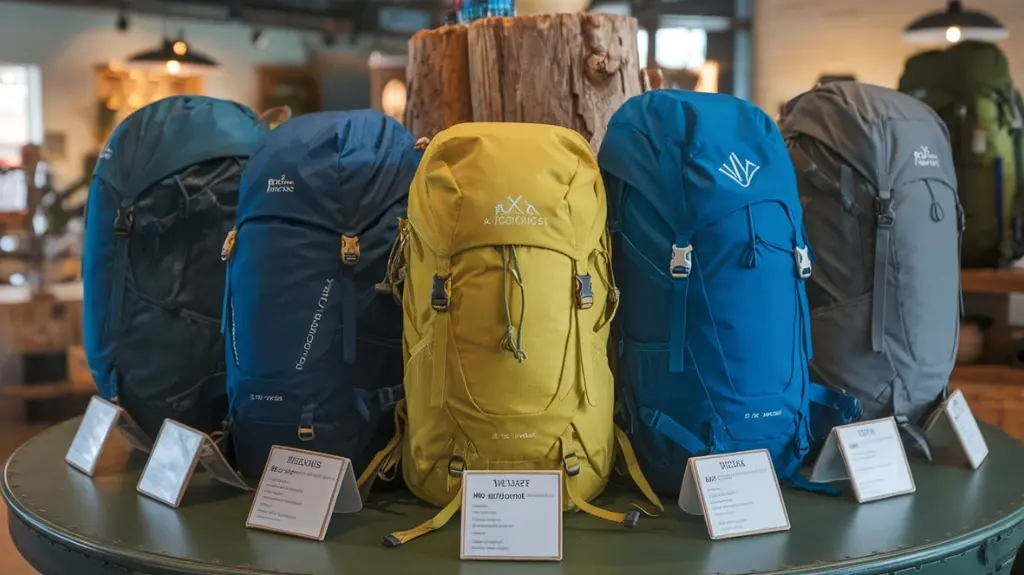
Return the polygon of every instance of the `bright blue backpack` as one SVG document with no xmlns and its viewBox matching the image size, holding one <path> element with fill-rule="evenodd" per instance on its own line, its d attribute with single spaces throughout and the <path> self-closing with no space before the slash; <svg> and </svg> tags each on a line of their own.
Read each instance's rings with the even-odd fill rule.
<svg viewBox="0 0 1024 575">
<path fill-rule="evenodd" d="M 778 477 L 806 484 L 798 471 L 811 443 L 809 402 L 814 399 L 841 410 L 844 398 L 808 382 L 811 345 L 804 283 L 812 271 L 794 170 L 785 145 L 773 121 L 757 107 L 733 96 L 661 89 L 630 99 L 612 117 L 598 157 L 608 190 L 610 228 L 613 234 L 613 262 L 622 294 L 616 325 L 619 338 L 618 373 L 620 417 L 632 440 L 643 470 L 656 490 L 668 494 L 678 493 L 688 457 L 763 448 L 770 450 Z"/>
<path fill-rule="evenodd" d="M 376 282 L 385 277 L 389 251 L 398 231 L 398 218 L 405 216 L 409 186 L 420 159 L 413 138 L 399 123 L 375 110 L 348 112 L 322 112 L 294 117 L 266 135 L 243 173 L 236 227 L 225 240 L 223 257 L 228 260 L 228 285 L 223 308 L 230 406 L 228 426 L 238 470 L 247 477 L 260 476 L 272 445 L 284 445 L 349 457 L 360 471 L 393 433 L 393 407 L 402 397 L 402 310 L 392 296 L 375 290 Z"/>
<path fill-rule="evenodd" d="M 119 402 L 152 439 L 167 417 L 210 433 L 221 428 L 227 409 L 223 339 L 219 329 L 224 287 L 223 265 L 218 256 L 222 241 L 234 222 L 242 167 L 266 130 L 253 110 L 234 102 L 199 96 L 177 96 L 156 101 L 130 114 L 113 132 L 99 157 L 90 187 L 86 208 L 85 248 L 83 257 L 84 345 L 92 375 L 102 397 Z"/>
</svg>

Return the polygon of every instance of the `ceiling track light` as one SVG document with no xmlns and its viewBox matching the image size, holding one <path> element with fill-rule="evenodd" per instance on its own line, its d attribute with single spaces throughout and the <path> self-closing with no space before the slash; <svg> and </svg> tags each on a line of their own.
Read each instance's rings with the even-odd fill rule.
<svg viewBox="0 0 1024 575">
<path fill-rule="evenodd" d="M 973 10 L 965 10 L 961 0 L 949 0 L 945 11 L 926 14 L 909 25 L 904 31 L 902 38 L 907 43 L 955 43 L 966 40 L 986 42 L 995 42 L 1006 38 L 1009 34 L 1008 30 L 994 17 L 984 12 Z"/>
</svg>

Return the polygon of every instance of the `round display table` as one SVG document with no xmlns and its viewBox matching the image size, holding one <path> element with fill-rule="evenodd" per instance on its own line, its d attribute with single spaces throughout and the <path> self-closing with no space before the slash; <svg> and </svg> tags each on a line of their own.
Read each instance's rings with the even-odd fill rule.
<svg viewBox="0 0 1024 575">
<path fill-rule="evenodd" d="M 200 471 L 194 477 L 178 510 L 138 494 L 136 488 L 145 455 L 131 452 L 122 438 L 114 434 L 92 479 L 64 464 L 63 458 L 78 424 L 77 419 L 56 426 L 27 442 L 6 462 L 0 490 L 9 508 L 10 533 L 19 551 L 42 575 L 179 575 L 274 574 L 305 575 L 371 573 L 378 575 L 418 574 L 507 575 L 530 574 L 641 575 L 826 574 L 834 575 L 901 574 L 951 575 L 1008 574 L 1024 535 L 1024 446 L 992 427 L 982 427 L 992 453 L 978 471 L 913 462 L 917 493 L 858 506 L 847 490 L 840 498 L 784 489 L 792 529 L 785 532 L 719 541 L 709 540 L 702 518 L 684 515 L 671 500 L 665 518 L 643 518 L 633 531 L 580 513 L 567 515 L 564 524 L 564 560 L 559 563 L 460 561 L 458 518 L 442 530 L 393 549 L 382 547 L 382 535 L 418 524 L 435 512 L 404 494 L 373 494 L 361 513 L 334 516 L 324 543 L 244 528 L 253 494 L 221 485 Z M 600 503 L 625 510 L 636 494 L 606 495 Z"/>
</svg>

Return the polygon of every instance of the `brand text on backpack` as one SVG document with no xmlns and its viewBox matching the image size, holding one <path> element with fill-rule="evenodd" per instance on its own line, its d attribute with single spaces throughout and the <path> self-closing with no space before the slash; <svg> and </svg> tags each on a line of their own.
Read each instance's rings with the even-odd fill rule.
<svg viewBox="0 0 1024 575">
<path fill-rule="evenodd" d="M 913 151 L 915 166 L 932 167 L 938 167 L 939 165 L 938 156 L 930 151 L 927 146 L 920 146 L 919 150 Z"/>
<path fill-rule="evenodd" d="M 294 181 L 288 180 L 286 176 L 283 173 L 280 179 L 276 179 L 272 178 L 268 179 L 267 193 L 294 193 L 295 185 Z"/>
<path fill-rule="evenodd" d="M 318 307 L 314 315 L 304 342 L 301 355 L 295 366 L 295 370 L 303 370 L 319 327 L 323 312 L 328 302 L 329 295 L 335 279 L 329 278 L 322 290 L 321 295 L 317 303 Z"/>
<path fill-rule="evenodd" d="M 484 225 L 491 225 L 546 226 L 548 219 L 540 216 L 538 210 L 520 194 L 517 198 L 507 197 L 507 205 L 503 203 L 496 204 L 493 219 L 487 217 L 484 221 Z"/>
</svg>

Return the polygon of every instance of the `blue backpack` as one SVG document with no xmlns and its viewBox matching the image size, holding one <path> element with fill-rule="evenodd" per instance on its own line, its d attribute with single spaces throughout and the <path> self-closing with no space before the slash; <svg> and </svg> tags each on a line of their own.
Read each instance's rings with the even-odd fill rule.
<svg viewBox="0 0 1024 575">
<path fill-rule="evenodd" d="M 846 399 L 807 380 L 811 345 L 805 283 L 812 270 L 794 171 L 785 145 L 773 121 L 757 107 L 733 96 L 659 89 L 630 99 L 612 117 L 598 157 L 608 192 L 614 268 L 623 295 L 617 316 L 619 413 L 635 447 L 641 466 L 655 489 L 666 494 L 678 494 L 686 462 L 692 456 L 765 448 L 770 451 L 778 477 L 807 485 L 798 471 L 811 443 L 809 404 L 812 399 L 836 409 L 844 409 Z"/>
<path fill-rule="evenodd" d="M 229 262 L 222 320 L 226 338 L 230 408 L 228 427 L 237 468 L 244 476 L 259 477 L 272 445 L 283 445 L 349 457 L 359 471 L 393 434 L 393 407 L 402 397 L 402 310 L 391 295 L 375 290 L 376 282 L 385 276 L 391 246 L 398 232 L 398 219 L 406 214 L 408 189 L 420 159 L 412 137 L 399 123 L 375 110 L 348 112 L 322 112 L 299 116 L 283 123 L 266 136 L 243 172 L 236 228 L 227 236 L 222 256 Z"/>
<path fill-rule="evenodd" d="M 223 290 L 223 264 L 217 256 L 224 237 L 234 223 L 242 166 L 266 130 L 252 110 L 234 102 L 199 96 L 176 96 L 154 102 L 132 113 L 115 129 L 101 153 L 92 179 L 86 206 L 85 250 L 83 258 L 84 344 L 92 376 L 102 397 L 120 403 L 152 439 L 167 417 L 207 432 L 220 429 L 227 409 L 223 340 L 219 327 Z"/>
</svg>

